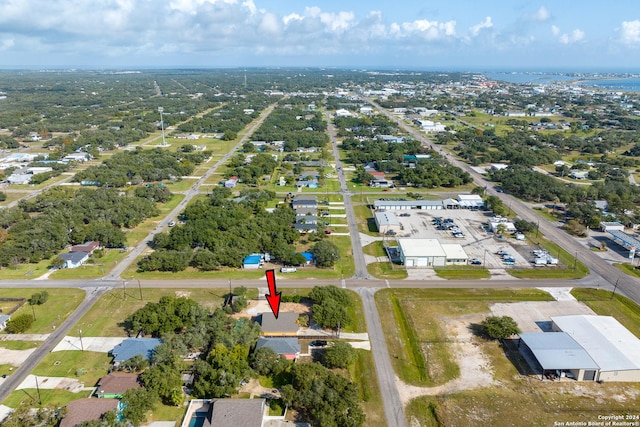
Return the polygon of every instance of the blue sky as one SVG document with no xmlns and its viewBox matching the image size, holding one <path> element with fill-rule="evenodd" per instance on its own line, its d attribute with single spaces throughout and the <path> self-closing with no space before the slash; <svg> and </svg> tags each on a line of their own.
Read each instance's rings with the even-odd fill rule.
<svg viewBox="0 0 640 427">
<path fill-rule="evenodd" d="M 640 8 L 636 0 L 595 1 L 591 0 L 559 0 L 543 2 L 516 0 L 341 0 L 0 0 L 0 68 L 67 68 L 206 67 L 294 66 L 481 70 L 500 69 L 640 70 Z"/>
</svg>

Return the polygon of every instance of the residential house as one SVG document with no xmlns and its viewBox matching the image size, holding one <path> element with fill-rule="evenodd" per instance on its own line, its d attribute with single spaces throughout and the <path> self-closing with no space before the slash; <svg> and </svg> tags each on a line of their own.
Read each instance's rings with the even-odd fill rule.
<svg viewBox="0 0 640 427">
<path fill-rule="evenodd" d="M 90 241 L 84 243 L 80 245 L 76 245 L 72 246 L 70 251 L 73 252 L 86 252 L 90 254 L 92 254 L 94 250 L 99 249 L 100 247 L 100 242 L 96 241 Z"/>
<path fill-rule="evenodd" d="M 263 427 L 265 419 L 268 415 L 268 406 L 265 399 L 195 399 L 190 401 L 188 409 L 181 427 L 190 427 L 194 426 L 203 427 Z M 269 417 L 269 419 L 279 419 L 284 420 L 284 417 Z"/>
<path fill-rule="evenodd" d="M 296 229 L 299 233 L 303 234 L 310 233 L 314 233 L 318 231 L 317 225 L 313 224 L 301 224 L 298 223 L 294 224 L 294 229 Z"/>
<path fill-rule="evenodd" d="M 63 161 L 68 162 L 70 161 L 85 162 L 90 160 L 94 158 L 91 154 L 83 152 L 78 152 L 80 153 L 73 153 L 69 154 L 62 158 Z"/>
<path fill-rule="evenodd" d="M 70 252 L 64 253 L 58 256 L 65 261 L 63 268 L 76 268 L 84 264 L 89 258 L 89 253 L 85 252 Z"/>
<path fill-rule="evenodd" d="M 233 188 L 237 185 L 239 178 L 236 176 L 232 176 L 227 180 L 225 181 L 224 186 L 227 188 Z"/>
<path fill-rule="evenodd" d="M 352 115 L 348 110 L 344 109 L 338 109 L 335 114 L 335 117 L 351 117 Z"/>
<path fill-rule="evenodd" d="M 110 353 L 114 358 L 113 363 L 117 365 L 122 362 L 130 359 L 138 355 L 143 357 L 148 360 L 152 360 L 151 359 L 156 347 L 162 343 L 161 339 L 157 338 L 128 338 L 113 348 Z"/>
<path fill-rule="evenodd" d="M 588 178 L 589 171 L 587 170 L 572 170 L 569 176 L 572 178 L 579 180 L 583 180 Z"/>
<path fill-rule="evenodd" d="M 256 349 L 264 347 L 270 348 L 277 354 L 284 356 L 288 360 L 296 360 L 300 353 L 300 345 L 297 338 L 280 338 L 260 337 L 256 345 Z"/>
<path fill-rule="evenodd" d="M 100 398 L 121 398 L 124 393 L 129 389 L 140 388 L 139 377 L 138 373 L 116 372 L 112 372 L 99 380 L 94 393 Z"/>
<path fill-rule="evenodd" d="M 59 427 L 75 427 L 87 421 L 99 420 L 106 413 L 110 411 L 118 411 L 120 408 L 120 401 L 117 399 L 106 398 L 102 399 L 94 398 L 83 398 L 69 402 L 66 407 L 66 413 L 64 417 L 60 422 Z"/>
<path fill-rule="evenodd" d="M 280 312 L 277 319 L 271 311 L 264 312 L 259 315 L 259 321 L 262 331 L 262 336 L 269 337 L 297 337 L 297 334 L 299 327 L 297 323 L 298 318 L 298 314 L 294 312 Z"/>
<path fill-rule="evenodd" d="M 294 210 L 300 208 L 313 208 L 317 209 L 318 205 L 318 202 L 317 197 L 313 196 L 309 197 L 297 197 L 292 200 L 292 207 Z"/>
</svg>

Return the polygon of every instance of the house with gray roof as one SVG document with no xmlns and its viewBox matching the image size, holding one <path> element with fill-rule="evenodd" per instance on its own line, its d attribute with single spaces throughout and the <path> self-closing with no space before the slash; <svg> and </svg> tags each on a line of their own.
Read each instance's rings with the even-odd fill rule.
<svg viewBox="0 0 640 427">
<path fill-rule="evenodd" d="M 60 254 L 59 257 L 65 261 L 63 268 L 76 268 L 84 264 L 89 258 L 89 252 L 83 252 L 77 251 L 79 252 L 71 252 Z"/>
<path fill-rule="evenodd" d="M 297 338 L 282 338 L 260 337 L 256 345 L 256 349 L 267 347 L 272 349 L 277 354 L 284 356 L 288 360 L 295 360 L 298 356 L 300 352 L 300 345 Z"/>
<path fill-rule="evenodd" d="M 197 426 L 208 427 L 263 427 L 265 419 L 268 415 L 268 408 L 265 399 L 195 399 L 190 402 L 188 409 L 181 427 Z M 284 417 L 269 417 L 270 419 L 277 418 L 284 419 Z"/>
<path fill-rule="evenodd" d="M 298 314 L 294 312 L 280 312 L 278 318 L 275 318 L 274 314 L 270 311 L 262 313 L 259 317 L 259 322 L 261 325 L 263 336 L 277 337 L 292 336 L 296 338 L 299 327 L 297 323 L 298 318 Z"/>
</svg>

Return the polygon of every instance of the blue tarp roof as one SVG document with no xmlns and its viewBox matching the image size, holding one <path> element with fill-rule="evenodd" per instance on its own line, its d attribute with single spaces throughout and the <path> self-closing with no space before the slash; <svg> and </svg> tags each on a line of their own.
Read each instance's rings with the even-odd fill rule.
<svg viewBox="0 0 640 427">
<path fill-rule="evenodd" d="M 243 264 L 259 264 L 261 259 L 260 255 L 250 255 L 246 257 L 245 257 L 243 261 Z"/>
<path fill-rule="evenodd" d="M 137 355 L 141 355 L 147 359 L 151 359 L 155 348 L 163 342 L 158 338 L 127 338 L 122 343 L 115 346 L 111 353 L 114 357 L 114 363 L 128 360 Z"/>
<path fill-rule="evenodd" d="M 315 260 L 315 258 L 313 254 L 309 252 L 301 252 L 301 253 L 305 258 L 307 261 L 311 261 Z"/>
</svg>

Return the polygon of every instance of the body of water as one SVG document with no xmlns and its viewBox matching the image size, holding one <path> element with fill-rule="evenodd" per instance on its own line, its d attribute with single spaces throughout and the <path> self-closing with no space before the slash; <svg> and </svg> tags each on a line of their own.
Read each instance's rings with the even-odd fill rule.
<svg viewBox="0 0 640 427">
<path fill-rule="evenodd" d="M 514 73 L 506 72 L 490 72 L 488 73 L 482 73 L 487 77 L 494 80 L 502 81 L 519 84 L 530 83 L 536 83 L 540 84 L 549 83 L 556 81 L 578 80 L 575 76 L 569 76 L 558 73 L 535 73 L 513 72 Z"/>
<path fill-rule="evenodd" d="M 570 76 L 562 73 L 544 73 L 506 72 L 491 72 L 483 74 L 492 80 L 504 81 L 512 83 L 521 84 L 531 83 L 534 84 L 541 84 L 564 81 L 579 81 L 580 85 L 588 86 L 613 91 L 621 91 L 640 92 L 640 78 L 636 77 L 622 78 L 582 79 L 574 75 Z"/>
<path fill-rule="evenodd" d="M 597 87 L 597 88 L 615 91 L 623 91 L 640 92 L 640 78 L 621 78 L 617 79 L 586 80 L 580 82 L 581 85 Z"/>
</svg>

